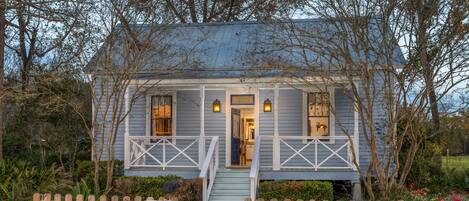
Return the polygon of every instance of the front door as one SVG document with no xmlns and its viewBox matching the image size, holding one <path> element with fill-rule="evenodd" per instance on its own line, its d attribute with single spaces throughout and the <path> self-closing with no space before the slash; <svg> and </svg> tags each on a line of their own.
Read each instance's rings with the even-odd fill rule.
<svg viewBox="0 0 469 201">
<path fill-rule="evenodd" d="M 232 108 L 231 113 L 231 165 L 240 165 L 240 144 L 241 124 L 241 118 L 240 109 L 238 109 Z"/>
</svg>

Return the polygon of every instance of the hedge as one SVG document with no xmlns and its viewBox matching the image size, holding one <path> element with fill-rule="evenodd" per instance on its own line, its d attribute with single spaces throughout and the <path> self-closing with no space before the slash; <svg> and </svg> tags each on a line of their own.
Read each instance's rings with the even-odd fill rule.
<svg viewBox="0 0 469 201">
<path fill-rule="evenodd" d="M 119 177 L 114 180 L 114 186 L 111 193 L 115 195 L 124 196 L 137 196 L 150 197 L 154 197 L 159 198 L 157 197 L 165 196 L 166 194 L 163 189 L 163 185 L 167 182 L 172 180 L 176 180 L 180 179 L 179 177 L 172 175 L 171 176 L 149 177 Z"/>
<path fill-rule="evenodd" d="M 285 199 L 298 200 L 296 199 L 308 200 L 312 199 L 317 200 L 333 200 L 333 186 L 330 182 L 320 181 L 264 181 L 260 183 L 259 192 L 259 197 L 266 200 L 275 199 L 281 200 Z"/>
</svg>

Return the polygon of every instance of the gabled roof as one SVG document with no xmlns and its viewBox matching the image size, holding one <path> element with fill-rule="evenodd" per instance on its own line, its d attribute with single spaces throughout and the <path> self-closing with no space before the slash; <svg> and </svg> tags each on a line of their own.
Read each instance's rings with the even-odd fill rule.
<svg viewBox="0 0 469 201">
<path fill-rule="evenodd" d="M 315 46 L 324 48 L 328 42 L 334 43 L 334 37 L 339 35 L 331 22 L 323 19 L 310 19 L 306 20 L 294 20 L 290 22 L 277 22 L 273 23 L 255 22 L 240 22 L 218 23 L 160 25 L 132 25 L 131 27 L 145 43 L 150 46 L 142 55 L 131 53 L 133 56 L 138 55 L 137 64 L 140 77 L 177 78 L 223 78 L 246 77 L 260 77 L 297 76 L 307 75 L 311 66 L 333 70 L 333 66 L 339 62 L 331 56 L 318 54 L 319 50 Z M 125 41 L 117 40 L 112 55 L 114 66 L 123 66 L 130 52 L 125 47 Z M 373 43 L 376 49 L 381 50 L 380 46 L 384 45 L 379 33 L 379 28 L 375 25 L 370 25 Z M 394 46 L 391 62 L 400 66 L 406 62 L 399 48 Z M 373 54 L 367 54 L 368 61 L 376 65 L 386 63 L 386 58 L 374 58 Z M 102 56 L 104 47 L 96 54 L 89 66 L 95 67 Z M 365 55 L 352 55 L 352 60 L 362 60 Z"/>
</svg>

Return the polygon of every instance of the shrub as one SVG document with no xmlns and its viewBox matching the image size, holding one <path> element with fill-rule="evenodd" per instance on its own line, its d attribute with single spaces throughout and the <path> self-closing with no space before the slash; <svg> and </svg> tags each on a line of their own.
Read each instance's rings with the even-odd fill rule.
<svg viewBox="0 0 469 201">
<path fill-rule="evenodd" d="M 445 171 L 444 175 L 440 179 L 439 186 L 444 187 L 453 188 L 447 190 L 457 190 L 468 191 L 469 189 L 469 169 L 460 170 L 456 169 L 453 169 Z"/>
<path fill-rule="evenodd" d="M 78 183 L 79 182 L 81 186 L 85 185 L 89 187 L 90 189 L 94 189 L 94 162 L 89 160 L 77 160 L 76 163 L 75 167 L 73 171 L 73 175 L 74 181 Z M 114 164 L 113 177 L 117 178 L 124 175 L 123 161 L 119 161 L 117 159 Z M 100 179 L 99 177 L 101 187 L 105 187 L 106 178 L 105 171 L 106 165 L 106 161 L 102 161 L 100 167 Z"/>
<path fill-rule="evenodd" d="M 330 182 L 318 181 L 263 181 L 260 185 L 259 193 L 259 197 L 268 200 L 276 198 L 280 200 L 287 199 L 298 200 L 296 199 L 308 200 L 312 199 L 319 200 L 333 200 L 333 187 Z"/>
<path fill-rule="evenodd" d="M 181 180 L 177 180 L 178 188 L 176 191 L 168 194 L 165 197 L 170 200 L 175 200 L 194 201 L 198 201 L 202 200 L 202 179 L 184 180 L 179 179 Z"/>
<path fill-rule="evenodd" d="M 67 192 L 71 187 L 70 176 L 65 172 L 63 168 L 53 165 L 49 167 L 37 167 L 33 166 L 27 162 L 21 161 L 15 161 L 5 160 L 0 162 L 0 200 L 9 200 L 13 201 L 22 200 L 30 200 L 34 192 Z"/>
<path fill-rule="evenodd" d="M 114 180 L 114 187 L 112 190 L 111 194 L 121 196 L 126 196 L 124 195 L 133 196 L 152 197 L 157 198 L 163 196 L 165 196 L 166 192 L 164 192 L 162 188 L 165 183 L 169 181 L 180 179 L 176 176 L 170 175 L 171 176 L 155 177 L 119 177 Z"/>
</svg>

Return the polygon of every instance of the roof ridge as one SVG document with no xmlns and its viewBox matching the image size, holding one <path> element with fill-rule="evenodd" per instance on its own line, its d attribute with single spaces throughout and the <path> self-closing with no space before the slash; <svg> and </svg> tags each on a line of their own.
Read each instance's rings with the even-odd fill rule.
<svg viewBox="0 0 469 201">
<path fill-rule="evenodd" d="M 282 23 L 287 23 L 291 22 L 296 23 L 317 22 L 327 20 L 324 18 L 306 18 L 304 19 L 289 19 L 283 20 L 261 21 L 242 21 L 218 22 L 214 22 L 192 23 L 186 23 L 164 24 L 131 24 L 128 26 L 139 27 L 161 26 L 170 27 L 191 27 L 212 26 L 216 26 L 237 25 L 263 24 Z M 116 26 L 121 27 L 121 23 Z"/>
<path fill-rule="evenodd" d="M 219 22 L 213 22 L 191 23 L 185 23 L 163 24 L 130 24 L 130 26 L 135 27 L 148 27 L 152 26 L 171 27 L 171 28 L 178 27 L 193 27 L 216 26 L 239 25 L 268 24 L 289 23 L 293 23 L 297 24 L 297 23 L 320 22 L 327 22 L 327 20 L 341 20 L 341 18 L 325 18 L 320 17 L 316 18 L 310 18 L 288 19 L 279 19 L 267 20 L 247 21 L 239 20 L 241 21 Z M 381 16 L 367 16 L 372 18 L 377 19 L 381 18 Z M 116 26 L 121 27 L 121 23 Z"/>
</svg>

